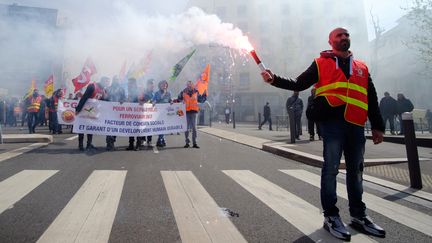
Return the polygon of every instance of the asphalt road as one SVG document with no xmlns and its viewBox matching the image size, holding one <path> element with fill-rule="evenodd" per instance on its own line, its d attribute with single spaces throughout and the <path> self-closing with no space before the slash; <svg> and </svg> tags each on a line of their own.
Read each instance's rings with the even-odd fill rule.
<svg viewBox="0 0 432 243">
<path fill-rule="evenodd" d="M 319 221 L 302 214 L 305 205 L 320 209 L 319 189 L 301 179 L 288 175 L 279 170 L 300 170 L 319 175 L 318 169 L 295 162 L 252 148 L 201 133 L 199 133 L 199 149 L 184 149 L 184 135 L 167 136 L 167 147 L 159 150 L 125 151 L 128 138 L 118 138 L 116 151 L 108 152 L 104 150 L 105 137 L 95 137 L 94 144 L 100 149 L 95 152 L 78 152 L 76 140 L 64 140 L 74 135 L 64 134 L 56 137 L 54 143 L 10 159 L 0 162 L 0 193 L 6 181 L 24 170 L 45 172 L 54 171 L 21 198 L 0 213 L 0 242 L 50 242 L 57 241 L 61 235 L 70 234 L 69 240 L 103 239 L 87 235 L 88 231 L 100 229 L 110 242 L 178 242 L 185 241 L 187 234 L 183 222 L 200 220 L 204 229 L 213 239 L 236 232 L 248 242 L 313 242 L 323 233 L 319 227 L 305 234 L 304 222 L 321 226 L 322 220 L 318 211 L 313 213 L 319 217 Z M 414 225 L 406 225 L 400 220 L 391 219 L 388 214 L 369 210 L 368 214 L 387 231 L 387 238 L 369 238 L 379 242 L 432 242 L 432 237 L 422 232 L 432 230 L 414 230 Z M 373 189 L 365 188 L 365 192 L 423 215 L 428 223 L 432 222 L 432 214 L 429 208 L 395 198 Z M 348 201 L 340 196 L 338 203 L 343 220 L 349 224 Z M 108 171 L 109 178 L 99 184 L 89 179 L 96 177 L 95 171 Z M 245 172 L 248 189 L 237 179 L 230 176 L 229 171 Z M 28 176 L 12 181 L 11 185 L 19 188 L 33 180 Z M 270 193 L 267 189 L 273 189 L 289 197 L 287 201 L 291 206 L 287 208 L 280 201 L 282 196 Z M 65 222 L 74 222 L 81 214 L 85 215 L 86 224 L 64 226 Z M 14 192 L 0 194 L 0 206 L 4 205 Z M 90 201 L 88 209 L 95 214 L 85 214 L 86 206 L 94 192 L 98 193 L 96 201 Z M 173 187 L 168 182 L 169 177 L 183 186 L 182 191 Z M 218 206 L 216 221 L 204 220 L 215 216 L 209 213 L 215 210 L 214 203 Z M 186 197 L 192 204 L 190 208 L 181 198 L 184 188 Z M 114 177 L 113 171 L 124 171 L 124 176 Z M 250 190 L 264 190 L 264 198 Z M 184 221 L 179 223 L 175 216 L 183 215 Z M 73 227 L 78 228 L 79 236 L 73 234 Z M 111 208 L 97 213 L 98 207 Z M 285 215 L 278 210 L 278 206 L 285 208 Z M 105 180 L 102 174 L 98 180 Z M 264 181 L 272 184 L 258 184 Z M 117 191 L 119 198 L 115 200 Z M 191 213 L 187 209 L 196 210 Z"/>
</svg>

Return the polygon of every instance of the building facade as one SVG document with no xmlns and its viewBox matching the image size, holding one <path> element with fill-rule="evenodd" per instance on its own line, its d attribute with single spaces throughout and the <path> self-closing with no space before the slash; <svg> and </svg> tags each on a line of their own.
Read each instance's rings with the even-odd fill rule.
<svg viewBox="0 0 432 243">
<path fill-rule="evenodd" d="M 247 36 L 266 66 L 278 74 L 291 77 L 296 77 L 309 66 L 322 50 L 329 49 L 328 40 L 328 32 L 339 25 L 349 28 L 352 38 L 352 49 L 357 57 L 364 59 L 368 56 L 368 44 L 366 20 L 362 1 L 341 1 L 329 0 L 321 1 L 305 0 L 301 1 L 283 0 L 268 1 L 260 0 L 215 0 L 211 1 L 199 0 L 190 0 L 189 7 L 196 6 L 208 13 L 217 15 L 224 22 L 232 23 L 243 31 Z M 215 101 L 217 112 L 221 112 L 228 103 L 236 113 L 237 118 L 244 121 L 256 121 L 266 102 L 270 103 L 273 115 L 285 115 L 285 101 L 292 93 L 263 84 L 259 70 L 253 60 L 235 50 L 228 50 L 222 47 L 212 48 L 217 50 L 209 51 L 210 47 L 200 47 L 198 54 L 203 59 L 212 61 L 212 71 L 210 89 L 214 91 L 219 100 Z M 306 91 L 300 94 L 305 102 L 310 92 Z"/>
</svg>

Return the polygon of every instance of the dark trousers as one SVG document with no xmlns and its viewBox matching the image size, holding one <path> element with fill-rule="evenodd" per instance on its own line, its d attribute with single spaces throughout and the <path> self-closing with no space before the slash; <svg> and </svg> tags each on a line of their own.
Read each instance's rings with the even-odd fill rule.
<svg viewBox="0 0 432 243">
<path fill-rule="evenodd" d="M 260 124 L 260 128 L 267 122 L 269 122 L 269 129 L 272 130 L 272 122 L 271 117 L 268 117 L 264 116 L 264 121 Z"/>
<path fill-rule="evenodd" d="M 296 132 L 295 137 L 298 138 L 299 138 L 300 135 L 302 135 L 301 117 L 301 112 L 300 114 L 294 114 L 294 118 L 295 132 Z"/>
<path fill-rule="evenodd" d="M 362 179 L 365 145 L 366 139 L 364 133 L 364 128 L 347 122 L 343 120 L 333 120 L 320 122 L 323 139 L 323 153 L 324 161 L 321 173 L 321 202 L 325 216 L 339 216 L 339 209 L 336 207 L 337 197 L 336 191 L 337 179 L 336 179 L 342 154 L 344 154 L 346 166 L 346 184 L 348 195 L 350 215 L 354 217 L 361 217 L 365 216 L 366 206 L 362 200 L 363 188 Z"/>
<path fill-rule="evenodd" d="M 61 126 L 58 122 L 58 119 L 57 112 L 49 112 L 49 128 L 53 133 L 53 134 L 61 132 Z"/>
<path fill-rule="evenodd" d="M 29 133 L 35 133 L 35 129 L 37 125 L 38 121 L 38 112 L 28 112 L 27 117 L 27 121 L 28 125 Z"/>
<path fill-rule="evenodd" d="M 225 114 L 225 118 L 226 124 L 229 124 L 230 118 L 230 114 Z"/>
<path fill-rule="evenodd" d="M 315 125 L 316 127 L 317 135 L 320 136 L 321 136 L 321 130 L 319 125 L 320 124 L 312 120 L 308 119 L 308 131 L 311 136 L 315 136 Z"/>
<path fill-rule="evenodd" d="M 389 121 L 390 129 L 391 132 L 394 132 L 395 128 L 394 127 L 394 115 L 383 115 L 383 120 L 385 125 L 387 124 L 387 120 Z"/>
<path fill-rule="evenodd" d="M 83 146 L 84 138 L 84 134 L 80 134 L 78 135 L 79 147 L 82 148 Z M 87 134 L 87 148 L 90 145 L 92 145 L 93 134 Z"/>
</svg>

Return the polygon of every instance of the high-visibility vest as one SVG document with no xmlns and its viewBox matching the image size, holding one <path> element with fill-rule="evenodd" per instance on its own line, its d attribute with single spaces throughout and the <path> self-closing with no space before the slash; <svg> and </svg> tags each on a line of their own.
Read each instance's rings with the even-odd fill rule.
<svg viewBox="0 0 432 243">
<path fill-rule="evenodd" d="M 104 98 L 105 94 L 105 90 L 99 87 L 100 86 L 96 83 L 94 83 L 94 86 L 95 88 L 91 97 L 89 97 L 95 99 L 99 100 Z"/>
<path fill-rule="evenodd" d="M 318 68 L 319 78 L 318 82 L 315 84 L 316 92 L 316 96 L 325 96 L 330 106 L 335 107 L 343 105 L 346 105 L 344 116 L 346 121 L 360 126 L 364 126 L 367 120 L 368 106 L 368 68 L 363 62 L 356 60 L 352 60 L 352 73 L 349 79 L 347 79 L 343 71 L 337 67 L 334 59 L 330 58 L 319 57 L 315 59 Z"/>
<path fill-rule="evenodd" d="M 199 111 L 198 100 L 198 92 L 193 92 L 191 97 L 186 93 L 188 92 L 183 92 L 183 100 L 186 105 L 186 111 Z"/>
<path fill-rule="evenodd" d="M 42 98 L 41 96 L 37 96 L 35 99 L 35 97 L 31 97 L 31 101 L 29 106 L 27 107 L 27 111 L 30 112 L 39 112 L 41 104 Z"/>
</svg>

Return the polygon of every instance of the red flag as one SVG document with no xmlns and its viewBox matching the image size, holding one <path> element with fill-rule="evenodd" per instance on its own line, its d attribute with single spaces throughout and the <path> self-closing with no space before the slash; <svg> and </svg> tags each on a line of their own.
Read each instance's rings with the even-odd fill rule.
<svg viewBox="0 0 432 243">
<path fill-rule="evenodd" d="M 97 72 L 95 66 L 90 58 L 87 58 L 87 59 L 80 74 L 80 75 L 73 79 L 72 80 L 73 84 L 75 88 L 74 93 L 86 86 L 90 81 L 91 80 L 91 76 Z"/>
<path fill-rule="evenodd" d="M 207 64 L 202 74 L 201 75 L 200 79 L 198 79 L 195 86 L 201 96 L 202 95 L 208 90 L 208 86 L 210 75 L 210 64 Z"/>
</svg>

